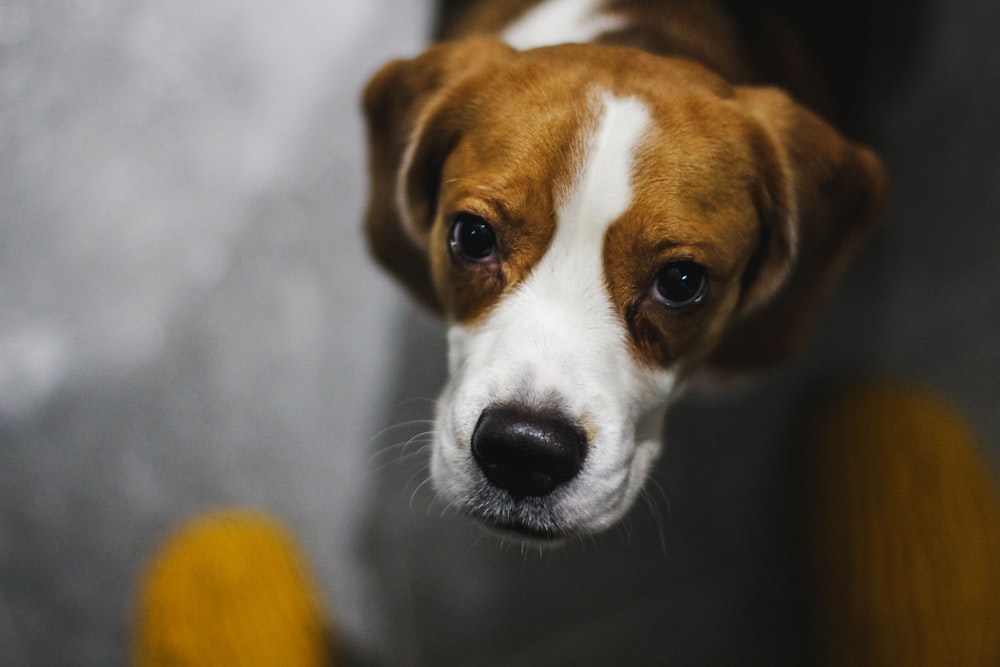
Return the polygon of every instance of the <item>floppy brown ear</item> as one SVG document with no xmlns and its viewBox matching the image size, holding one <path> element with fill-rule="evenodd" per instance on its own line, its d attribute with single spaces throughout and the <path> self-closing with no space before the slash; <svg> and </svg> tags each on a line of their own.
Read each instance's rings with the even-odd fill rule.
<svg viewBox="0 0 1000 667">
<path fill-rule="evenodd" d="M 364 93 L 364 110 L 368 128 L 368 146 L 370 194 L 365 220 L 365 229 L 370 248 L 377 260 L 423 303 L 438 312 L 442 309 L 432 286 L 427 248 L 427 235 L 435 213 L 441 168 L 445 159 L 458 140 L 461 130 L 461 119 L 455 105 L 447 104 L 448 97 L 464 80 L 510 54 L 513 50 L 494 38 L 479 36 L 436 46 L 415 59 L 393 61 L 377 72 L 369 82 Z"/>
<path fill-rule="evenodd" d="M 761 166 L 764 192 L 759 207 L 763 228 L 761 247 L 750 266 L 740 313 L 710 359 L 711 365 L 720 370 L 744 370 L 780 361 L 798 352 L 808 338 L 820 308 L 885 199 L 888 182 L 880 160 L 870 149 L 847 142 L 828 124 L 775 89 L 742 88 L 737 96 L 765 129 L 768 157 Z"/>
</svg>

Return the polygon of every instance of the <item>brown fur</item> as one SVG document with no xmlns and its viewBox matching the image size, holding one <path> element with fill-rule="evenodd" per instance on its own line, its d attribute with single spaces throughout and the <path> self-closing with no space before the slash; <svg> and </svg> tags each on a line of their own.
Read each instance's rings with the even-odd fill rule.
<svg viewBox="0 0 1000 667">
<path fill-rule="evenodd" d="M 812 461 L 805 485 L 810 502 L 808 525 L 817 596 L 818 632 L 825 664 L 837 666 L 925 666 L 952 665 L 995 667 L 1000 663 L 1000 496 L 974 434 L 958 414 L 932 396 L 900 385 L 872 384 L 852 389 L 831 403 L 815 421 L 813 440 L 807 444 Z"/>
<path fill-rule="evenodd" d="M 885 196 L 885 176 L 875 155 L 849 143 L 824 121 L 776 89 L 735 86 L 699 63 L 605 45 L 569 45 L 518 53 L 490 36 L 478 34 L 434 47 L 416 60 L 390 63 L 369 84 L 365 98 L 370 130 L 372 190 L 366 224 L 375 255 L 419 298 L 455 322 L 481 318 L 542 257 L 554 231 L 555 200 L 583 158 L 576 145 L 589 121 L 585 92 L 596 85 L 622 96 L 637 96 L 650 109 L 656 125 L 640 146 L 631 209 L 609 229 L 605 250 L 605 272 L 612 297 L 632 337 L 637 356 L 649 363 L 663 366 L 682 360 L 687 368 L 707 359 L 718 368 L 739 370 L 777 361 L 797 351 L 808 335 L 816 310 Z M 664 309 L 648 297 L 658 268 L 671 259 L 697 260 L 710 270 L 710 291 L 701 307 L 681 314 Z M 465 210 L 485 217 L 501 237 L 499 263 L 486 266 L 458 265 L 448 253 L 447 230 L 452 213 Z M 707 11 L 682 2 L 685 8 L 673 32 L 695 35 L 684 29 Z M 714 17 L 700 34 L 725 35 L 724 20 Z M 492 25 L 475 9 L 461 25 Z M 515 4 L 490 4 L 487 14 Z"/>
</svg>

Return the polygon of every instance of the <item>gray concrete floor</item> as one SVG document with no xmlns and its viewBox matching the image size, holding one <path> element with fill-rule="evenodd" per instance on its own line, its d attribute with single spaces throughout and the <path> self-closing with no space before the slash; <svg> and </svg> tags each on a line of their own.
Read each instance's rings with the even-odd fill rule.
<svg viewBox="0 0 1000 667">
<path fill-rule="evenodd" d="M 807 356 L 738 393 L 685 400 L 670 415 L 668 449 L 648 499 L 623 528 L 545 556 L 491 540 L 463 518 L 443 513 L 426 489 L 420 436 L 442 377 L 440 325 L 416 311 L 368 261 L 358 229 L 365 185 L 358 89 L 380 62 L 421 49 L 430 7 L 419 0 L 245 2 L 0 0 L 0 665 L 123 665 L 137 573 L 158 542 L 181 519 L 213 507 L 236 504 L 264 508 L 290 523 L 310 557 L 328 605 L 352 644 L 372 662 L 396 665 L 658 664 L 667 655 L 674 664 L 800 664 L 808 657 L 789 500 L 797 448 L 793 431 L 806 397 L 850 376 L 887 375 L 912 379 L 936 389 L 964 409 L 1000 462 L 1000 70 L 1000 4 L 983 1 L 929 2 L 914 26 L 915 50 L 903 76 L 877 101 L 870 132 L 893 174 L 893 198 L 878 230 L 835 299 Z"/>
</svg>

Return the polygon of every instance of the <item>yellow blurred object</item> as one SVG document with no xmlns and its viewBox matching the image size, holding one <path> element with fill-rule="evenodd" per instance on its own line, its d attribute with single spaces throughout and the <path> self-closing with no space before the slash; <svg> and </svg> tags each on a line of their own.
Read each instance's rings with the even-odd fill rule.
<svg viewBox="0 0 1000 667">
<path fill-rule="evenodd" d="M 197 518 L 177 531 L 152 560 L 141 587 L 133 658 L 137 667 L 276 667 L 328 667 L 333 664 L 331 638 L 322 616 L 316 588 L 295 545 L 283 528 L 267 516 L 249 511 L 225 511 Z"/>
<path fill-rule="evenodd" d="M 815 575 L 820 648 L 827 664 L 859 666 L 1000 666 L 1000 501 L 988 465 L 972 432 L 955 411 L 930 395 L 900 385 L 872 384 L 844 393 L 821 414 L 814 428 L 807 488 L 812 501 L 809 529 Z"/>
</svg>

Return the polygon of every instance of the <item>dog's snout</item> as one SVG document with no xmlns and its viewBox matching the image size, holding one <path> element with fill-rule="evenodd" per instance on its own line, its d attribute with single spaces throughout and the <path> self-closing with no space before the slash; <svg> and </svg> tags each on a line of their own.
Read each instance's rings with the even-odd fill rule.
<svg viewBox="0 0 1000 667">
<path fill-rule="evenodd" d="M 487 478 L 496 486 L 506 490 L 516 499 L 532 496 L 545 496 L 559 485 L 571 479 L 579 472 L 586 454 L 587 442 L 585 433 L 567 417 L 555 411 L 536 411 L 517 406 L 494 406 L 483 411 L 473 434 L 471 446 L 473 455 Z"/>
</svg>

